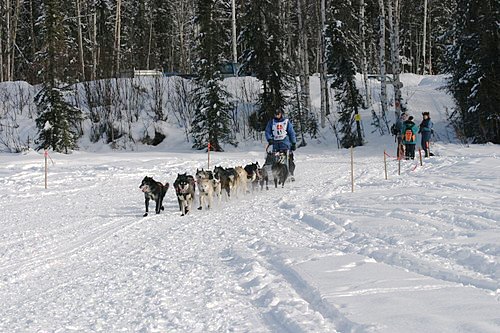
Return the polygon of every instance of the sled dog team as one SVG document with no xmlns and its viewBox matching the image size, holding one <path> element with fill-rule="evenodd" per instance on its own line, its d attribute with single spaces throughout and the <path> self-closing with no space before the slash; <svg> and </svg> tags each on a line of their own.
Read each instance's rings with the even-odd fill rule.
<svg viewBox="0 0 500 333">
<path fill-rule="evenodd" d="M 178 174 L 173 184 L 182 217 L 191 210 L 195 197 L 196 187 L 198 191 L 199 210 L 212 208 L 214 199 L 216 198 L 220 204 L 223 194 L 228 201 L 232 195 L 236 197 L 241 194 L 257 190 L 259 186 L 262 191 L 264 186 L 269 189 L 268 182 L 272 180 L 277 188 L 280 184 L 283 188 L 289 174 L 293 177 L 295 165 L 287 162 L 289 160 L 287 154 L 282 152 L 268 152 L 263 167 L 257 162 L 249 164 L 244 167 L 240 166 L 225 168 L 217 165 L 213 170 L 196 169 L 195 177 L 186 173 Z M 147 216 L 149 211 L 149 201 L 153 200 L 156 204 L 154 213 L 159 214 L 163 208 L 163 200 L 170 186 L 168 182 L 164 184 L 155 180 L 151 177 L 145 176 L 139 187 L 145 195 L 145 212 L 143 216 Z"/>
</svg>

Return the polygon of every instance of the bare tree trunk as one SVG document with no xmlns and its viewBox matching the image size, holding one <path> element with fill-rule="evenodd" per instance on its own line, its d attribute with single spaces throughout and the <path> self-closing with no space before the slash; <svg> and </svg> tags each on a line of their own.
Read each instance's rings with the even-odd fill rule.
<svg viewBox="0 0 500 333">
<path fill-rule="evenodd" d="M 326 117 L 329 113 L 329 98 L 328 91 L 327 70 L 326 47 L 326 40 L 325 36 L 326 32 L 326 0 L 321 0 L 321 19 L 320 42 L 320 76 L 321 98 L 321 127 L 325 129 L 326 123 Z"/>
<path fill-rule="evenodd" d="M 432 75 L 433 72 L 432 67 L 432 29 L 431 25 L 432 21 L 430 18 L 432 12 L 429 12 L 429 47 L 428 45 L 429 51 L 429 57 L 428 66 L 429 68 L 428 73 Z"/>
<path fill-rule="evenodd" d="M 120 71 L 120 57 L 121 39 L 121 35 L 120 37 L 121 31 L 121 0 L 117 0 L 116 6 L 115 27 L 114 34 L 115 40 L 114 44 L 115 60 L 115 76 L 119 75 Z"/>
<path fill-rule="evenodd" d="M 387 98 L 386 75 L 386 68 L 385 63 L 386 59 L 385 52 L 385 37 L 386 39 L 385 30 L 385 13 L 384 0 L 378 0 L 379 5 L 380 9 L 380 14 L 379 18 L 380 22 L 380 49 L 379 53 L 380 69 L 381 91 L 381 98 L 382 116 L 385 121 L 388 106 L 387 105 Z"/>
<path fill-rule="evenodd" d="M 361 51 L 362 71 L 365 90 L 365 102 L 368 108 L 371 104 L 371 93 L 369 89 L 368 82 L 367 56 L 366 49 L 366 37 L 365 14 L 365 0 L 360 0 L 360 23 L 359 21 L 361 32 Z"/>
<path fill-rule="evenodd" d="M 19 18 L 21 9 L 22 1 L 18 0 L 16 0 L 15 14 L 14 14 L 12 26 L 12 36 L 11 40 L 12 42 L 11 63 L 11 68 L 10 72 L 12 81 L 14 78 L 15 60 L 15 56 L 14 47 L 16 46 L 17 32 Z"/>
<path fill-rule="evenodd" d="M 183 71 L 187 71 L 187 60 L 185 54 L 185 48 L 184 33 L 185 35 L 184 28 L 184 23 L 183 19 L 180 19 L 179 28 L 180 48 L 181 52 L 180 53 L 180 66 L 182 70 Z M 181 9 L 182 14 L 184 11 L 184 5 L 182 2 Z"/>
<path fill-rule="evenodd" d="M 146 69 L 150 69 L 150 61 L 152 42 L 152 37 L 153 25 L 153 21 L 151 11 L 150 12 L 150 19 L 149 17 L 150 25 L 149 30 L 148 45 L 148 49 L 146 63 Z"/>
<path fill-rule="evenodd" d="M 422 74 L 425 75 L 426 73 L 426 45 L 427 25 L 427 0 L 424 0 L 424 10 L 423 27 L 423 31 L 422 50 L 423 66 L 422 70 Z"/>
<path fill-rule="evenodd" d="M 237 39 L 236 32 L 237 34 L 236 27 L 236 9 L 235 0 L 232 0 L 232 44 L 233 62 L 237 64 L 238 59 L 237 54 Z"/>
<path fill-rule="evenodd" d="M 192 15 L 193 5 L 189 2 L 177 0 L 170 5 L 174 16 L 175 15 L 173 36 L 170 40 L 171 44 L 171 48 L 170 61 L 166 61 L 170 64 L 170 71 L 179 70 L 179 69 L 183 72 L 189 72 L 189 62 L 191 49 L 189 45 L 189 40 L 186 40 L 189 32 L 190 32 L 189 27 L 196 29 L 196 25 L 195 27 L 190 26 L 189 19 Z M 178 48 L 180 49 L 177 55 L 174 50 Z"/>
<path fill-rule="evenodd" d="M 3 53 L 3 37 L 2 32 L 3 30 L 1 26 L 0 27 L 0 82 L 3 82 L 4 80 L 4 70 Z"/>
<path fill-rule="evenodd" d="M 302 10 L 303 8 L 303 4 L 302 0 L 297 0 L 297 7 L 298 29 L 298 57 L 299 61 L 298 68 L 299 73 L 300 91 L 297 86 L 298 113 L 301 130 L 303 124 L 303 114 L 309 111 L 307 104 L 308 87 L 307 82 L 308 74 L 306 70 L 307 55 L 305 50 L 306 46 L 305 42 L 306 38 L 304 38 L 305 32 L 303 19 L 304 19 Z M 303 131 L 302 134 L 302 140 L 300 145 L 306 145 L 304 138 Z"/>
<path fill-rule="evenodd" d="M 284 14 L 282 15 L 284 16 L 283 20 L 285 28 L 286 34 L 286 47 L 287 57 L 288 59 L 292 59 L 294 58 L 293 54 L 292 45 L 293 36 L 292 35 L 293 32 L 291 28 L 292 7 L 293 7 L 292 1 L 286 1 L 285 6 Z"/>
<path fill-rule="evenodd" d="M 311 108 L 310 85 L 310 70 L 308 52 L 309 46 L 307 32 L 305 28 L 306 25 L 303 25 L 302 31 L 303 45 L 304 46 L 303 50 L 304 72 L 304 92 L 303 90 L 305 100 L 306 112 L 310 112 Z M 301 0 L 303 6 L 305 7 L 303 0 Z M 303 17 L 307 20 L 307 14 Z"/>
<path fill-rule="evenodd" d="M 307 39 L 307 35 L 304 22 L 305 17 L 302 10 L 305 6 L 304 5 L 303 0 L 297 0 L 297 7 L 299 30 L 299 44 L 298 42 L 299 50 L 300 67 L 301 87 L 301 92 L 304 112 L 309 112 L 311 104 L 310 100 L 309 67 L 309 62 L 307 52 L 308 44 Z"/>
<path fill-rule="evenodd" d="M 390 28 L 391 56 L 392 67 L 393 77 L 393 83 L 395 98 L 394 96 L 395 104 L 395 114 L 397 120 L 400 117 L 401 113 L 401 92 L 402 84 L 400 81 L 400 56 L 399 33 L 399 20 L 400 16 L 399 5 L 399 0 L 388 0 L 388 11 Z"/>
<path fill-rule="evenodd" d="M 85 65 L 84 61 L 83 44 L 83 40 L 81 22 L 81 15 L 80 0 L 76 0 L 76 9 L 77 13 L 76 14 L 78 30 L 78 41 L 79 53 L 79 57 L 81 76 L 81 81 L 85 81 Z"/>
<path fill-rule="evenodd" d="M 6 81 L 10 81 L 12 80 L 10 71 L 11 67 L 11 53 L 12 49 L 11 34 L 12 34 L 11 27 L 11 0 L 7 0 L 5 1 L 6 7 L 5 6 L 6 11 L 6 15 L 5 19 L 6 23 L 6 39 L 7 37 L 6 44 L 6 62 L 7 60 L 6 67 Z"/>
<path fill-rule="evenodd" d="M 92 52 L 92 69 L 91 80 L 96 80 L 97 64 L 98 54 L 97 33 L 97 14 L 95 11 L 92 16 L 93 25 L 92 34 L 93 45 Z"/>
</svg>

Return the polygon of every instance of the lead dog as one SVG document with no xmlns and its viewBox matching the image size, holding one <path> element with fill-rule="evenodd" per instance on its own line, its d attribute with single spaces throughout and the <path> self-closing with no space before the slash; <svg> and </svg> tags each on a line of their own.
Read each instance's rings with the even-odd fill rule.
<svg viewBox="0 0 500 333">
<path fill-rule="evenodd" d="M 201 210 L 205 206 L 208 210 L 212 206 L 213 198 L 215 191 L 215 186 L 216 182 L 211 171 L 206 171 L 202 169 L 201 170 L 197 169 L 196 176 L 196 182 L 198 187 L 199 197 L 199 205 L 198 209 Z M 220 195 L 220 189 L 219 192 Z"/>
<path fill-rule="evenodd" d="M 191 209 L 195 194 L 195 181 L 192 175 L 182 174 L 178 174 L 178 175 L 174 183 L 174 186 L 176 193 L 181 213 L 181 217 L 182 216 L 186 215 Z"/>
<path fill-rule="evenodd" d="M 164 210 L 162 203 L 166 193 L 167 193 L 169 186 L 168 182 L 164 185 L 161 183 L 156 181 L 152 178 L 146 176 L 142 181 L 139 187 L 144 194 L 145 198 L 145 214 L 142 216 L 146 217 L 148 215 L 149 201 L 154 200 L 156 204 L 155 210 L 156 214 L 160 214 L 160 210 Z"/>
</svg>

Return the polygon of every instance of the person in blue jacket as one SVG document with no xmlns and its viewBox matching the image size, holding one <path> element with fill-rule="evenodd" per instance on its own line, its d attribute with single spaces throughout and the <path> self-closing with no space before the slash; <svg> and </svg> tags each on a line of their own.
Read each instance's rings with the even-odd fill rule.
<svg viewBox="0 0 500 333">
<path fill-rule="evenodd" d="M 296 134 L 294 130 L 293 125 L 289 119 L 285 117 L 282 110 L 277 110 L 275 113 L 274 118 L 269 121 L 265 130 L 265 137 L 272 149 L 273 152 L 287 152 L 296 150 Z M 292 181 L 294 180 L 293 176 L 295 167 L 293 160 L 293 153 L 289 153 L 289 170 L 292 177 Z"/>
<path fill-rule="evenodd" d="M 433 131 L 432 126 L 433 128 L 433 124 L 430 118 L 430 113 L 428 112 L 424 112 L 422 113 L 423 119 L 419 127 L 419 129 L 418 133 L 421 134 L 421 145 L 425 152 L 425 157 L 429 157 L 430 155 L 430 150 L 429 150 L 431 135 Z"/>
<path fill-rule="evenodd" d="M 416 136 L 418 129 L 416 125 L 413 121 L 413 116 L 409 116 L 407 120 L 403 122 L 402 142 L 405 146 L 405 159 L 409 160 L 410 159 L 414 159 L 415 157 Z"/>
<path fill-rule="evenodd" d="M 403 153 L 404 155 L 404 150 L 402 142 L 402 134 L 404 130 L 404 123 L 408 118 L 407 114 L 403 111 L 400 116 L 397 120 L 394 126 L 394 133 L 395 137 L 397 140 L 397 159 L 402 158 Z"/>
</svg>

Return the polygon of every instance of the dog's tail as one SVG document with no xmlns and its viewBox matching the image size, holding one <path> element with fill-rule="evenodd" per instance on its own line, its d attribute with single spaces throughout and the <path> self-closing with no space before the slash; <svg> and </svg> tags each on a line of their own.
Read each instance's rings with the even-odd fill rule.
<svg viewBox="0 0 500 333">
<path fill-rule="evenodd" d="M 163 184 L 164 192 L 167 192 L 169 188 L 170 185 L 167 181 L 164 186 Z"/>
</svg>

